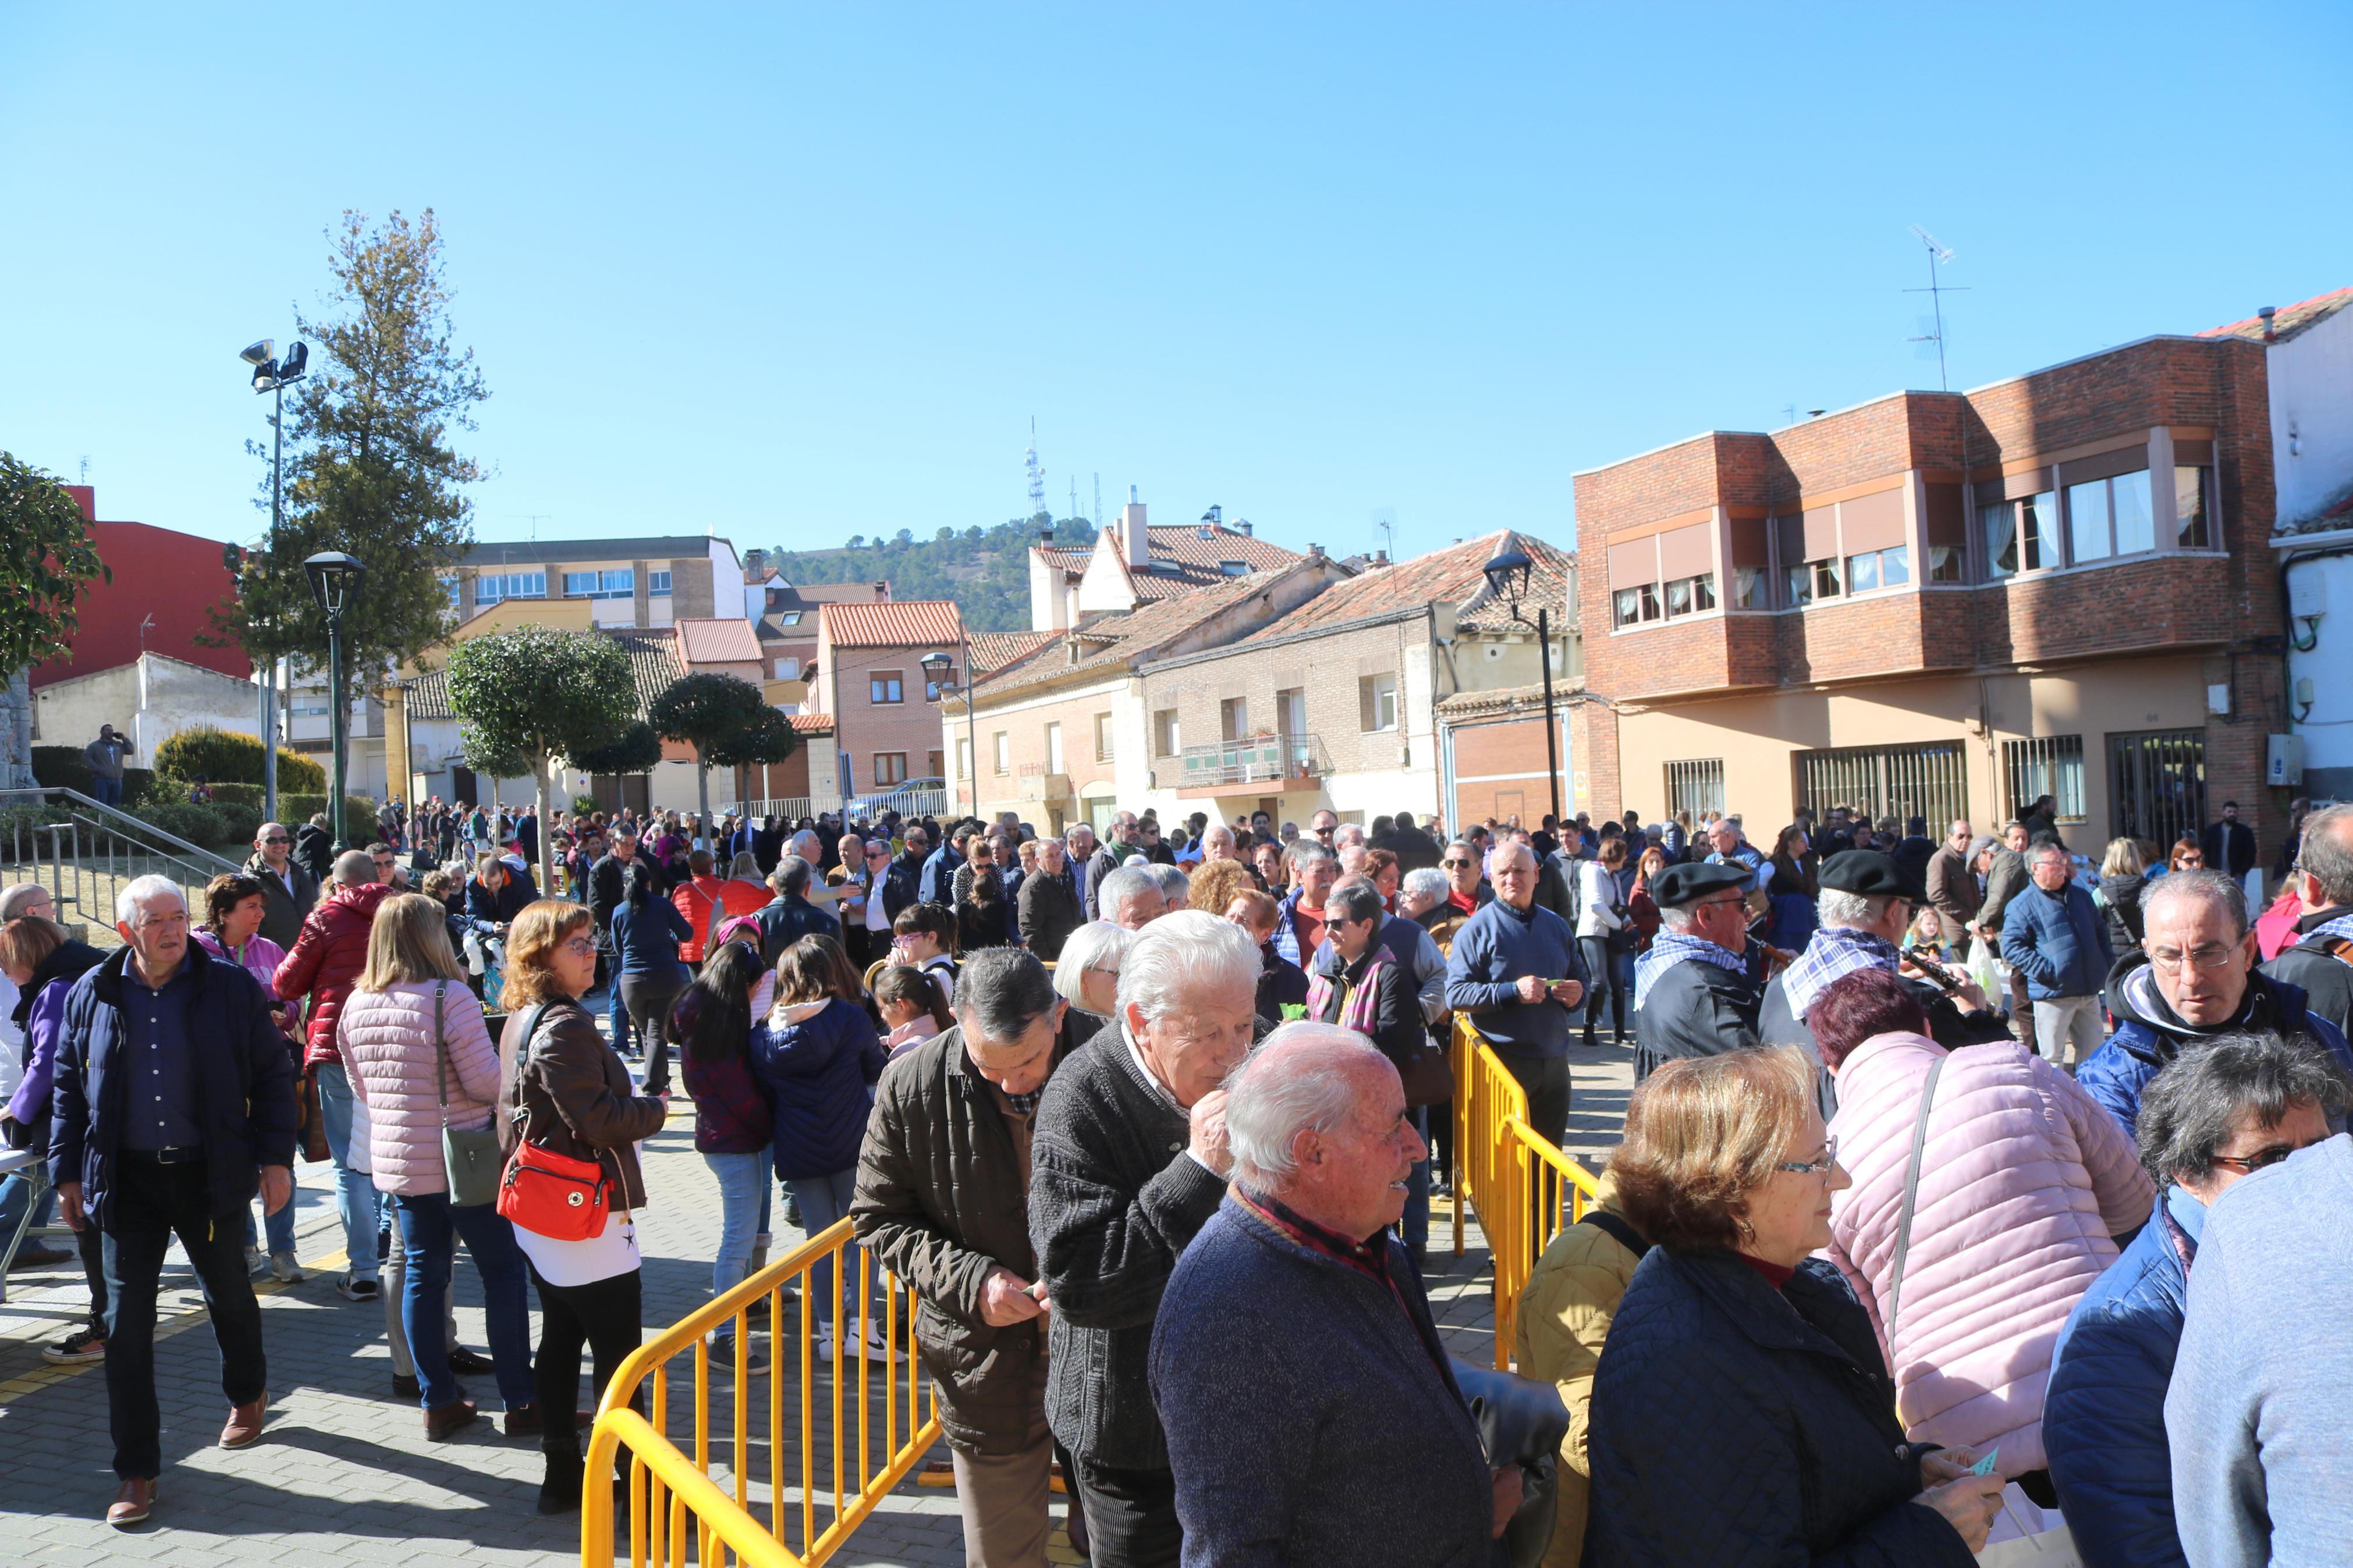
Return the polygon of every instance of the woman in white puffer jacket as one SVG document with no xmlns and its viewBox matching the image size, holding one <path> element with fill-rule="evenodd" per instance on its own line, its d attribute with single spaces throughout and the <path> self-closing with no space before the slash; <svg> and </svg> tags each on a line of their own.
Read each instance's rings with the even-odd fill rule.
<svg viewBox="0 0 2353 1568">
<path fill-rule="evenodd" d="M 384 900 L 371 928 L 367 962 L 338 1020 L 336 1042 L 350 1070 L 354 1095 L 368 1111 L 374 1183 L 391 1198 L 407 1260 L 400 1313 L 416 1364 L 428 1440 L 441 1440 L 475 1419 L 476 1410 L 455 1382 L 442 1307 L 459 1236 L 463 1237 L 483 1284 L 487 1333 L 510 1434 L 540 1430 L 533 1393 L 525 1261 L 509 1224 L 491 1205 L 452 1205 L 442 1145 L 443 1127 L 477 1131 L 491 1125 L 501 1075 L 496 1047 L 448 940 L 444 910 L 438 900 L 410 893 Z"/>
</svg>

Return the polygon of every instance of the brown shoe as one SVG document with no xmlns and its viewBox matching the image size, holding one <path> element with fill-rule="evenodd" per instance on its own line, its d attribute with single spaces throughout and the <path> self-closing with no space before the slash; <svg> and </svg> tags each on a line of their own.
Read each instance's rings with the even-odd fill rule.
<svg viewBox="0 0 2353 1568">
<path fill-rule="evenodd" d="M 266 1389 L 259 1397 L 246 1404 L 234 1406 L 221 1434 L 218 1446 L 225 1449 L 239 1449 L 252 1445 L 261 1436 L 269 1396 Z"/>
<path fill-rule="evenodd" d="M 478 1419 L 477 1407 L 470 1401 L 461 1399 L 444 1405 L 427 1409 L 423 1414 L 427 1441 L 442 1441 Z"/>
<path fill-rule="evenodd" d="M 132 1478 L 121 1482 L 115 1500 L 107 1511 L 106 1520 L 111 1526 L 120 1529 L 127 1529 L 148 1520 L 157 1495 L 157 1483 L 153 1478 Z"/>
</svg>

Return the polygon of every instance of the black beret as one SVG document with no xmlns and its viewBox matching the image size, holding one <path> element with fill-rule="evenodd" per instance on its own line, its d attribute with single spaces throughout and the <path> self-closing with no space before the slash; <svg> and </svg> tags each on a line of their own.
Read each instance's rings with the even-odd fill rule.
<svg viewBox="0 0 2353 1568">
<path fill-rule="evenodd" d="M 1825 889 L 1872 897 L 1922 897 L 1920 889 L 1913 886 L 1890 855 L 1875 850 L 1851 849 L 1833 855 L 1823 862 L 1819 872 L 1819 885 Z"/>
<path fill-rule="evenodd" d="M 1754 873 L 1738 864 L 1686 863 L 1670 866 L 1656 878 L 1651 889 L 1653 901 L 1662 907 L 1672 908 L 1685 905 L 1710 895 L 1747 885 Z"/>
</svg>

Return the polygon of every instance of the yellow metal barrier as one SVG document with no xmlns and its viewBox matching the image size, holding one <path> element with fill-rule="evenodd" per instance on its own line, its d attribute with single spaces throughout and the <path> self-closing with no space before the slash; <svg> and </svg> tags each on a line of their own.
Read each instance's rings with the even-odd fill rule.
<svg viewBox="0 0 2353 1568">
<path fill-rule="evenodd" d="M 1466 1205 L 1474 1205 L 1491 1254 L 1495 1367 L 1510 1368 L 1519 1301 L 1543 1248 L 1562 1229 L 1579 1221 L 1598 1190 L 1599 1177 L 1529 1127 L 1526 1092 L 1467 1020 L 1458 1014 L 1454 1048 L 1455 1098 L 1454 1244 L 1457 1256 L 1463 1251 L 1463 1215 Z"/>
<path fill-rule="evenodd" d="M 913 1347 L 914 1296 L 860 1248 L 856 1264 L 859 1301 L 882 1295 L 879 1321 L 902 1360 L 872 1352 L 851 1330 L 841 1360 L 817 1357 L 814 1270 L 828 1261 L 839 1271 L 853 1232 L 845 1219 L 646 1342 L 622 1364 L 600 1401 L 583 1488 L 583 1568 L 611 1568 L 616 1548 L 615 1489 L 602 1482 L 621 1448 L 630 1454 L 627 1547 L 631 1568 L 681 1567 L 690 1559 L 708 1566 L 733 1558 L 755 1568 L 811 1568 L 827 1561 L 939 1440 L 937 1392 L 926 1389 Z M 765 1300 L 772 1325 L 788 1321 L 781 1292 L 788 1283 L 798 1287 L 798 1336 L 770 1335 L 771 1366 L 754 1374 L 747 1367 L 754 1305 Z M 733 1360 L 714 1390 L 709 1334 L 732 1324 Z M 672 1411 L 671 1363 L 686 1356 L 689 1410 Z M 787 1411 L 785 1381 L 797 1369 L 797 1409 Z M 691 1414 L 691 1428 L 673 1437 L 671 1423 Z M 723 1450 L 714 1479 L 713 1440 Z"/>
</svg>

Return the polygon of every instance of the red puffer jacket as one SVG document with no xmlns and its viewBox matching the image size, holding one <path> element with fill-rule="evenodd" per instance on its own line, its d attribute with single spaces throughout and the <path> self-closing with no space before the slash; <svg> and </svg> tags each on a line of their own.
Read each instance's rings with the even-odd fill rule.
<svg viewBox="0 0 2353 1568">
<path fill-rule="evenodd" d="M 275 972 L 274 987 L 279 997 L 289 1002 L 310 997 L 304 1068 L 342 1060 L 335 1043 L 338 1015 L 365 963 L 369 937 L 377 908 L 396 891 L 386 884 L 369 884 L 340 890 L 315 907 L 305 919 L 293 948 Z"/>
</svg>

